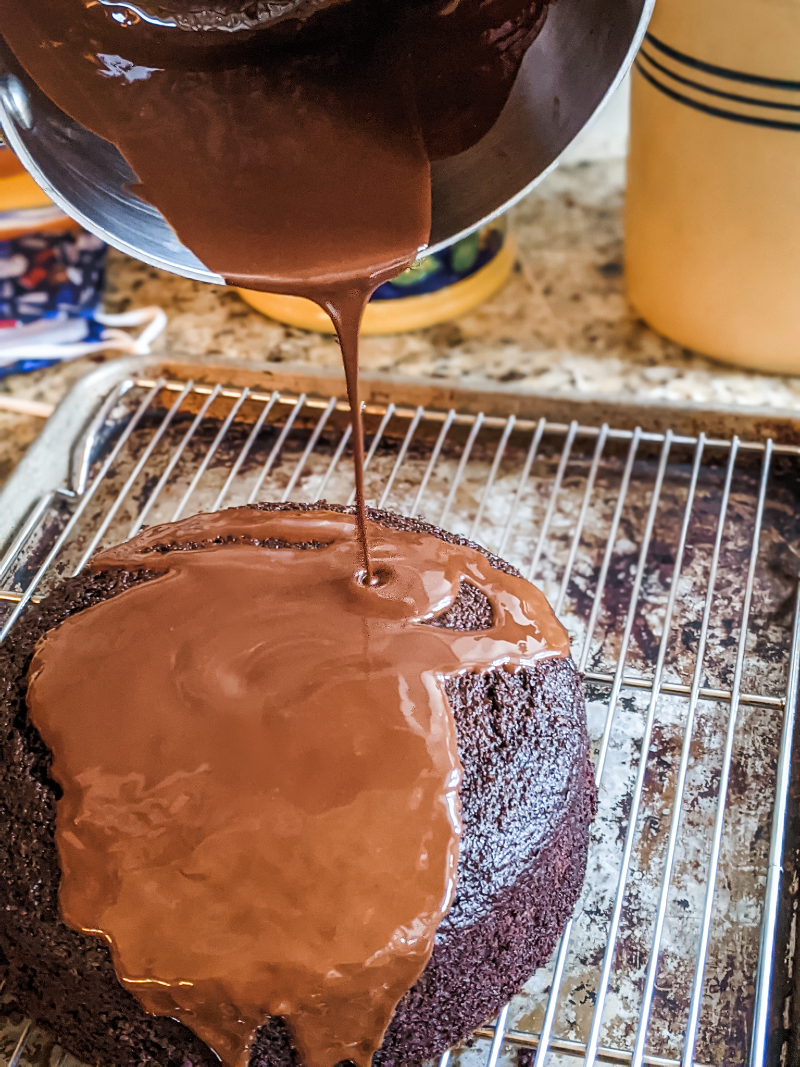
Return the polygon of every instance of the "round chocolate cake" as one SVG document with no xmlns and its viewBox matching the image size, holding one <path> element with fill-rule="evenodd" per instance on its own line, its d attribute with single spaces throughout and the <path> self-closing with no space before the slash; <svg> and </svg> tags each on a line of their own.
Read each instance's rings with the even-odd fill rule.
<svg viewBox="0 0 800 1067">
<path fill-rule="evenodd" d="M 559 651 L 509 669 L 507 656 L 489 669 L 463 669 L 439 678 L 455 727 L 460 768 L 460 831 L 455 894 L 448 896 L 427 963 L 396 1005 L 374 1061 L 376 1067 L 397 1067 L 436 1056 L 492 1017 L 548 958 L 578 899 L 585 873 L 589 828 L 596 804 L 581 677 L 566 652 L 565 635 Z M 298 554 L 326 552 L 326 536 L 291 539 L 258 532 L 267 515 L 324 512 L 332 529 L 349 510 L 321 505 L 257 505 L 149 530 L 126 545 L 102 554 L 86 572 L 64 581 L 38 605 L 30 607 L 0 650 L 0 748 L 4 770 L 0 803 L 0 969 L 15 1007 L 45 1027 L 66 1050 L 88 1063 L 214 1065 L 219 1060 L 193 1030 L 163 1012 L 152 1015 L 118 977 L 118 958 L 103 939 L 66 924 L 64 892 L 67 874 L 59 860 L 64 805 L 69 800 L 51 753 L 28 715 L 29 666 L 52 638 L 85 619 L 158 589 L 166 596 L 177 586 L 171 567 L 176 560 L 224 561 L 226 552 L 245 547 L 257 572 L 259 549 Z M 502 584 L 507 578 L 532 590 L 510 565 L 461 538 L 416 520 L 371 510 L 371 529 L 385 531 L 388 540 L 414 536 L 418 545 L 461 546 L 464 575 L 445 609 L 415 622 L 414 639 L 429 625 L 456 648 L 470 635 L 493 631 L 496 611 L 513 615 Z M 303 1062 L 285 1011 L 267 1017 L 249 1048 L 250 1067 L 286 1067 Z M 501 582 L 497 599 L 485 592 L 487 572 Z M 386 568 L 377 550 L 374 582 L 384 581 Z M 66 695 L 73 681 L 62 669 L 58 682 Z M 543 629 L 561 630 L 551 612 Z M 35 660 L 30 687 L 40 686 Z M 119 678 L 120 691 L 134 679 Z M 304 663 L 290 667 L 302 676 Z"/>
</svg>

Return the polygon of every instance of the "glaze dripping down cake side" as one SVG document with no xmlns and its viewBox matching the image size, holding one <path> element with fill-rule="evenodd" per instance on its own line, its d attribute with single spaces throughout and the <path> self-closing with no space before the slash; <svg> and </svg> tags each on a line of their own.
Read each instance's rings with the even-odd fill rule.
<svg viewBox="0 0 800 1067">
<path fill-rule="evenodd" d="M 437 727 L 435 693 L 431 705 L 423 781 L 439 783 L 430 795 L 431 845 L 425 852 L 426 890 L 413 905 L 427 915 L 429 944 L 420 929 L 392 949 L 394 962 L 406 960 L 389 1012 L 374 1023 L 381 1041 L 360 1051 L 365 1063 L 376 1045 L 375 1064 L 394 1067 L 438 1054 L 489 1018 L 546 960 L 581 891 L 595 797 L 580 676 L 568 656 L 565 636 L 543 599 L 509 565 L 459 538 L 419 522 L 372 510 L 378 576 L 390 590 L 392 565 L 401 579 L 403 545 L 441 563 L 451 592 L 436 611 L 396 634 L 398 590 L 385 600 L 391 643 L 372 628 L 372 664 L 379 692 L 383 652 L 405 648 L 402 658 L 422 657 L 436 673 L 447 713 Z M 44 699 L 60 643 L 96 618 L 110 618 L 118 605 L 152 604 L 155 591 L 164 602 L 195 574 L 206 583 L 235 556 L 253 566 L 279 553 L 283 569 L 321 564 L 346 519 L 343 511 L 323 504 L 309 507 L 260 505 L 160 528 L 100 556 L 92 570 L 65 582 L 26 615 L 0 651 L 0 741 L 5 768 L 0 837 L 0 948 L 6 958 L 6 987 L 22 1010 L 48 1028 L 66 1049 L 87 1062 L 213 1064 L 217 1060 L 197 1032 L 204 1033 L 192 1001 L 155 1002 L 125 980 L 125 940 L 114 925 L 114 956 L 103 939 L 80 931 L 107 929 L 87 916 L 77 922 L 69 844 L 63 832 L 67 807 L 109 785 L 78 776 L 80 789 L 65 778 L 68 750 L 41 709 L 58 701 Z M 305 1062 L 324 1062 L 315 1035 L 299 1039 L 309 1008 L 292 1000 L 289 981 L 284 999 L 272 999 L 249 1051 L 249 1064 L 282 1067 L 301 1062 L 295 1047 L 306 1049 Z M 97 846 L 97 830 L 81 807 L 71 809 L 72 829 L 90 851 Z M 79 904 L 106 899 L 108 870 L 98 867 Z M 54 747 L 56 764 L 26 711 L 27 674 L 35 653 L 31 713 Z M 153 796 L 127 806 L 124 818 L 151 819 Z M 394 763 L 414 769 L 420 753 L 404 740 Z M 209 870 L 180 861 L 178 872 L 194 886 Z M 310 774 L 298 806 L 314 815 L 314 775 Z M 537 619 L 518 620 L 513 592 Z M 448 864 L 455 861 L 454 840 L 459 845 L 455 897 Z M 56 834 L 56 811 L 59 800 L 59 846 L 68 862 L 62 877 Z M 421 715 L 421 689 L 402 713 Z M 460 777 L 461 837 L 452 791 Z M 169 800 L 200 804 L 190 787 Z M 58 684 L 79 686 L 78 667 L 74 679 L 62 668 Z M 513 667 L 514 650 L 527 642 L 524 665 Z M 223 678 L 226 692 L 237 685 L 237 669 Z M 239 655 L 235 650 L 213 656 L 229 665 Z M 454 726 L 453 751 L 448 755 L 447 722 Z M 187 1026 L 165 1016 L 185 1010 Z M 113 876 L 124 888 L 130 865 Z M 410 571 L 404 588 L 410 597 L 415 588 Z M 331 640 L 345 633 L 343 615 Z M 278 658 L 282 645 L 278 634 L 271 649 Z M 389 897 L 379 885 L 376 891 L 389 908 Z M 103 822 L 103 834 L 122 817 Z"/>
</svg>

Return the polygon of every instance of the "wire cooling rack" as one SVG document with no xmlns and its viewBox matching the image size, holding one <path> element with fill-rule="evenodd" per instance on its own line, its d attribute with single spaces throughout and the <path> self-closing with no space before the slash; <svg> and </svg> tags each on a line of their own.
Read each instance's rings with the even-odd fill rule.
<svg viewBox="0 0 800 1067">
<path fill-rule="evenodd" d="M 796 583 L 800 560 L 800 447 L 701 432 L 649 431 L 644 416 L 641 426 L 591 425 L 591 417 L 562 423 L 541 417 L 428 406 L 421 403 L 367 402 L 367 498 L 376 506 L 418 516 L 476 540 L 511 562 L 543 589 L 571 634 L 574 658 L 587 679 L 589 724 L 600 796 L 582 899 L 549 964 L 470 1042 L 445 1054 L 440 1067 L 567 1067 L 608 1063 L 676 1067 L 778 1063 L 790 1025 L 794 875 L 789 866 L 791 755 L 800 648 Z M 7 537 L 0 563 L 0 637 L 59 577 L 79 571 L 98 547 L 127 539 L 144 525 L 258 500 L 353 501 L 348 407 L 336 388 L 308 393 L 264 387 L 256 373 L 245 386 L 147 374 L 100 387 L 82 419 L 62 417 L 61 452 L 50 434 L 0 499 Z M 10 1067 L 71 1061 L 45 1034 L 22 1019 L 8 1018 L 0 1055 Z"/>
</svg>

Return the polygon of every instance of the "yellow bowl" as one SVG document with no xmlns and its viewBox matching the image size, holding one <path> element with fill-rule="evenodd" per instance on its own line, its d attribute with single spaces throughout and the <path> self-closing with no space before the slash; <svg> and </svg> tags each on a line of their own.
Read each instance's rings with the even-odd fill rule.
<svg viewBox="0 0 800 1067">
<path fill-rule="evenodd" d="M 498 254 L 475 273 L 436 292 L 425 294 L 370 302 L 365 311 L 361 331 L 363 335 L 381 335 L 423 329 L 449 320 L 465 313 L 496 293 L 508 278 L 516 259 L 516 243 L 513 236 L 508 236 Z M 260 312 L 281 323 L 306 330 L 330 334 L 335 332 L 329 317 L 319 306 L 304 298 L 264 293 L 238 288 L 239 295 L 251 306 Z"/>
</svg>

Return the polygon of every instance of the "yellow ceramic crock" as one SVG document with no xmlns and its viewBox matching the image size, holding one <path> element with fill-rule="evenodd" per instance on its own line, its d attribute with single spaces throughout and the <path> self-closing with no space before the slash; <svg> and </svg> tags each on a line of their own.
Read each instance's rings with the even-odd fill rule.
<svg viewBox="0 0 800 1067">
<path fill-rule="evenodd" d="M 633 72 L 631 133 L 626 211 L 626 275 L 630 301 L 648 323 L 680 344 L 737 364 L 786 373 L 800 374 L 800 0 L 660 0 Z"/>
</svg>

